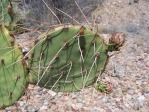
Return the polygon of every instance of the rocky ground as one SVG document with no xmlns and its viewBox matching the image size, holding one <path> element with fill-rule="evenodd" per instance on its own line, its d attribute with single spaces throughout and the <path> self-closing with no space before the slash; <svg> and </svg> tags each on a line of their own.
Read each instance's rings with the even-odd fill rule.
<svg viewBox="0 0 149 112">
<path fill-rule="evenodd" d="M 26 93 L 15 105 L 7 108 L 3 111 L 16 112 L 14 111 L 23 112 L 149 112 L 149 6 L 149 0 L 105 0 L 97 9 L 92 12 L 92 17 L 88 17 L 89 21 L 94 20 L 92 26 L 101 33 L 124 32 L 127 40 L 124 46 L 119 51 L 115 52 L 109 52 L 109 57 L 110 55 L 109 61 L 103 74 L 98 80 L 110 82 L 112 92 L 107 94 L 108 93 L 102 93 L 98 91 L 92 86 L 84 88 L 83 90 L 79 92 L 68 93 L 62 94 L 64 93 L 56 93 L 50 90 L 45 89 L 37 86 L 31 85 L 27 88 Z"/>
</svg>

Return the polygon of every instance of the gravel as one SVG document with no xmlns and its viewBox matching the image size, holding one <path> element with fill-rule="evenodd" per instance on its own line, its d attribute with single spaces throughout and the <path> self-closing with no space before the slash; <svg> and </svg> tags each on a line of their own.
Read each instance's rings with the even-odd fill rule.
<svg viewBox="0 0 149 112">
<path fill-rule="evenodd" d="M 96 26 L 100 32 L 105 33 L 110 33 L 114 31 L 123 32 L 127 35 L 127 40 L 124 46 L 118 51 L 112 52 L 108 52 L 110 57 L 108 63 L 104 72 L 99 80 L 110 81 L 113 85 L 112 92 L 108 94 L 99 92 L 100 91 L 95 90 L 93 86 L 87 87 L 83 89 L 83 90 L 79 92 L 67 93 L 56 93 L 53 91 L 38 87 L 39 86 L 30 85 L 27 89 L 27 94 L 20 99 L 15 105 L 4 109 L 8 111 L 31 112 L 149 112 L 149 51 L 149 10 L 148 5 L 149 7 L 149 2 L 146 0 L 105 0 L 102 5 L 104 6 L 92 12 L 95 16 L 100 17 L 99 23 L 96 23 Z"/>
</svg>

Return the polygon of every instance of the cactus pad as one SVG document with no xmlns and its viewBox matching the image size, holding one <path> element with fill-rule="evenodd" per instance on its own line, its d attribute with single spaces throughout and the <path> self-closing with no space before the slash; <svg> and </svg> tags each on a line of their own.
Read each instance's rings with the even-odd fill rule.
<svg viewBox="0 0 149 112">
<path fill-rule="evenodd" d="M 13 37 L 11 36 L 10 36 L 9 32 L 4 25 L 0 25 L 0 109 L 2 109 L 8 106 L 13 104 L 23 95 L 27 82 L 27 77 L 26 79 L 27 73 L 25 69 L 25 64 L 21 59 L 23 56 L 21 49 L 19 48 L 15 42 Z"/>
<path fill-rule="evenodd" d="M 63 26 L 56 28 L 53 30 L 45 33 L 39 37 L 35 43 L 35 45 L 30 52 L 31 52 L 29 58 L 30 68 L 30 82 L 38 85 L 42 87 L 45 87 L 51 89 L 55 91 L 66 91 L 64 92 L 71 91 L 76 91 L 80 90 L 84 87 L 92 84 L 101 73 L 104 69 L 104 67 L 108 57 L 107 54 L 107 45 L 105 45 L 99 35 L 95 34 L 92 30 L 81 26 L 73 26 L 69 25 L 71 26 Z"/>
</svg>

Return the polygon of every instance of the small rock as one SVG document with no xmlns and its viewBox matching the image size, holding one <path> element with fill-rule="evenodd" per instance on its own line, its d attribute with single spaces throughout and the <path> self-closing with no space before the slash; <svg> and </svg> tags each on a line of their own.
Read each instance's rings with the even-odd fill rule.
<svg viewBox="0 0 149 112">
<path fill-rule="evenodd" d="M 74 111 L 77 111 L 79 109 L 77 105 L 73 104 L 71 106 Z"/>
<path fill-rule="evenodd" d="M 6 112 L 8 111 L 12 112 L 17 110 L 17 107 L 16 106 L 13 106 L 11 107 L 7 110 L 7 108 L 5 109 L 6 110 Z M 5 111 L 2 111 L 2 112 L 5 112 Z M 1 112 L 1 111 L 0 111 Z"/>
<path fill-rule="evenodd" d="M 40 109 L 41 111 L 49 109 L 46 107 L 48 106 L 42 106 Z"/>
<path fill-rule="evenodd" d="M 134 3 L 138 3 L 139 0 L 134 0 Z"/>
<path fill-rule="evenodd" d="M 110 97 L 105 97 L 101 100 L 104 102 L 107 102 L 109 98 Z"/>
<path fill-rule="evenodd" d="M 51 111 L 52 109 L 52 111 L 57 109 L 59 107 L 56 105 L 52 105 L 50 109 Z"/>
<path fill-rule="evenodd" d="M 149 110 L 146 108 L 144 107 L 140 109 L 140 112 L 148 112 Z"/>
<path fill-rule="evenodd" d="M 66 106 L 65 109 L 67 111 L 71 111 L 71 106 Z"/>
<path fill-rule="evenodd" d="M 28 87 L 29 90 L 33 90 L 33 89 L 35 86 L 36 85 L 29 84 Z"/>
<path fill-rule="evenodd" d="M 42 97 L 39 95 L 34 96 L 37 98 L 38 98 Z"/>
<path fill-rule="evenodd" d="M 139 97 L 138 100 L 140 106 L 142 107 L 144 103 L 145 97 L 143 95 Z"/>
<path fill-rule="evenodd" d="M 107 109 L 104 111 L 108 112 L 112 112 L 112 110 L 111 109 Z"/>
<path fill-rule="evenodd" d="M 127 94 L 126 97 L 129 101 L 132 97 L 131 95 Z"/>
<path fill-rule="evenodd" d="M 42 88 L 38 86 L 35 86 L 35 90 L 38 92 L 42 91 Z"/>
<path fill-rule="evenodd" d="M 148 63 L 147 61 L 146 66 L 149 67 L 149 62 Z"/>
<path fill-rule="evenodd" d="M 52 104 L 51 102 L 48 102 L 48 107 L 51 108 Z"/>
<path fill-rule="evenodd" d="M 44 105 L 48 105 L 49 103 L 50 102 L 45 102 Z"/>
<path fill-rule="evenodd" d="M 82 99 L 81 98 L 77 98 L 77 102 L 80 103 L 82 102 Z"/>
<path fill-rule="evenodd" d="M 37 110 L 33 109 L 31 110 L 25 111 L 28 112 L 39 112 Z M 24 110 L 23 112 L 25 112 Z"/>
<path fill-rule="evenodd" d="M 44 102 L 45 101 L 45 97 L 41 97 L 40 100 L 40 101 Z"/>
<path fill-rule="evenodd" d="M 47 89 L 43 89 L 42 92 L 42 94 L 45 94 L 49 91 Z"/>
<path fill-rule="evenodd" d="M 26 102 L 22 101 L 20 101 L 19 104 L 22 108 L 24 106 Z"/>
<path fill-rule="evenodd" d="M 119 98 L 114 99 L 118 102 L 122 100 Z"/>
<path fill-rule="evenodd" d="M 149 94 L 144 94 L 145 97 L 149 99 Z"/>
<path fill-rule="evenodd" d="M 126 31 L 130 33 L 136 33 L 138 29 L 138 26 L 134 25 L 129 25 L 126 27 Z"/>
<path fill-rule="evenodd" d="M 55 92 L 51 90 L 48 91 L 48 92 L 52 97 L 56 96 L 56 92 Z"/>
<path fill-rule="evenodd" d="M 82 103 L 78 103 L 76 104 L 79 109 L 80 109 L 84 106 L 83 105 Z"/>
<path fill-rule="evenodd" d="M 130 108 L 132 107 L 128 104 L 126 104 L 124 105 L 128 108 Z"/>
</svg>

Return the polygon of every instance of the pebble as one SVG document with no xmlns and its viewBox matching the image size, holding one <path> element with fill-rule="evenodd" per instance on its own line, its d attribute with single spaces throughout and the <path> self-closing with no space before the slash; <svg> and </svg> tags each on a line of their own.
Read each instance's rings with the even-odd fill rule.
<svg viewBox="0 0 149 112">
<path fill-rule="evenodd" d="M 108 112 L 112 112 L 112 110 L 111 109 L 107 109 L 104 111 Z"/>
<path fill-rule="evenodd" d="M 83 106 L 83 104 L 81 103 L 77 103 L 76 105 L 80 110 Z"/>
<path fill-rule="evenodd" d="M 38 92 L 42 91 L 44 89 L 40 88 L 42 87 L 36 86 L 33 88 Z"/>
<path fill-rule="evenodd" d="M 20 101 L 19 104 L 22 108 L 24 106 L 26 102 L 24 101 Z"/>
<path fill-rule="evenodd" d="M 133 24 L 134 25 L 129 25 L 126 27 L 126 31 L 130 33 L 136 33 L 137 32 L 139 27 Z"/>
<path fill-rule="evenodd" d="M 128 108 L 130 108 L 132 107 L 128 104 L 126 104 L 124 105 Z"/>
<path fill-rule="evenodd" d="M 52 105 L 50 109 L 50 110 L 54 111 L 59 107 L 56 105 Z"/>
<path fill-rule="evenodd" d="M 139 0 L 134 0 L 134 3 L 138 3 Z"/>
<path fill-rule="evenodd" d="M 51 90 L 48 91 L 48 92 L 52 97 L 56 96 L 57 93 Z"/>
<path fill-rule="evenodd" d="M 145 97 L 143 95 L 138 98 L 139 104 L 141 107 L 142 107 L 144 103 Z"/>
<path fill-rule="evenodd" d="M 149 67 L 149 62 L 148 63 L 147 61 L 146 66 Z"/>
<path fill-rule="evenodd" d="M 149 94 L 144 94 L 145 97 L 149 99 Z"/>
<path fill-rule="evenodd" d="M 41 107 L 40 110 L 43 111 L 48 109 L 48 107 L 44 105 L 44 106 Z"/>
<path fill-rule="evenodd" d="M 71 106 L 74 111 L 78 111 L 79 109 L 77 105 L 73 104 Z"/>
</svg>

